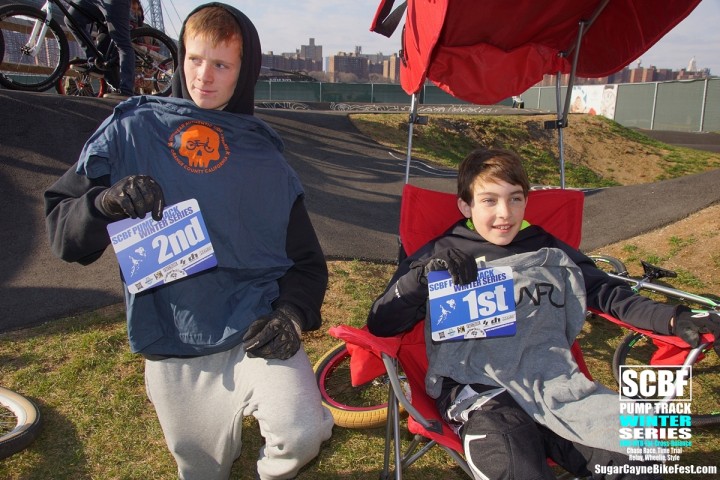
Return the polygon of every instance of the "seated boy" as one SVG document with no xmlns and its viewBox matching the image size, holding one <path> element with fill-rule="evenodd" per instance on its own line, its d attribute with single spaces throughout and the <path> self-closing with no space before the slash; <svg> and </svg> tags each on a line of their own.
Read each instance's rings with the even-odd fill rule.
<svg viewBox="0 0 720 480">
<path fill-rule="evenodd" d="M 47 224 L 53 251 L 64 260 L 87 264 L 99 258 L 111 242 L 106 227 L 115 220 L 151 215 L 157 221 L 163 217 L 163 206 L 195 198 L 200 207 L 217 260 L 218 266 L 151 289 L 133 293 L 125 288 L 128 330 L 131 350 L 145 357 L 145 384 L 181 479 L 227 479 L 241 450 L 243 417 L 255 416 L 265 443 L 260 450 L 256 471 L 247 476 L 267 480 L 294 478 L 300 469 L 318 454 L 322 442 L 331 436 L 333 418 L 322 404 L 311 364 L 302 346 L 301 330 L 314 330 L 321 326 L 320 310 L 328 280 L 327 264 L 304 204 L 304 193 L 300 180 L 284 158 L 282 141 L 268 125 L 253 115 L 255 86 L 261 67 L 261 48 L 256 28 L 244 14 L 232 6 L 216 3 L 196 7 L 183 25 L 179 43 L 180 63 L 173 79 L 173 95 L 180 98 L 136 97 L 120 104 L 86 143 L 78 163 L 45 192 Z M 124 277 L 125 287 L 134 281 Z"/>
<path fill-rule="evenodd" d="M 516 333 L 511 336 L 453 341 L 432 341 L 429 321 L 425 323 L 429 365 L 425 388 L 435 400 L 443 417 L 461 435 L 467 459 L 476 479 L 528 479 L 555 478 L 546 461 L 548 457 L 575 475 L 596 475 L 596 466 L 631 464 L 624 448 L 619 446 L 617 393 L 587 379 L 579 370 L 569 349 L 582 327 L 587 304 L 636 326 L 663 334 L 676 334 L 697 346 L 699 332 L 712 331 L 716 336 L 720 330 L 718 317 L 693 318 L 687 307 L 662 304 L 635 294 L 624 282 L 611 279 L 586 256 L 540 228 L 523 221 L 530 183 L 518 154 L 503 150 L 478 150 L 471 153 L 458 168 L 458 207 L 466 218 L 401 263 L 385 292 L 374 302 L 367 321 L 370 332 L 379 336 L 392 336 L 408 330 L 427 315 L 428 271 L 448 270 L 455 284 L 467 284 L 477 280 L 478 266 L 511 267 L 516 305 Z M 612 478 L 655 478 L 651 475 L 620 475 Z"/>
</svg>

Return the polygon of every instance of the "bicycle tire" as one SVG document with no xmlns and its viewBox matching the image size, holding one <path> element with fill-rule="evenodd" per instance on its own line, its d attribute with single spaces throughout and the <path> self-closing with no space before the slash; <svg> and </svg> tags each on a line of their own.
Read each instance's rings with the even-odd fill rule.
<svg viewBox="0 0 720 480">
<path fill-rule="evenodd" d="M 375 380 L 359 386 L 352 386 L 350 376 L 350 356 L 345 343 L 338 345 L 327 352 L 319 359 L 314 368 L 316 379 L 321 395 L 323 404 L 330 410 L 336 425 L 347 428 L 355 429 L 376 428 L 385 425 L 388 413 L 387 397 L 389 390 L 389 383 L 384 375 Z"/>
<path fill-rule="evenodd" d="M 628 273 L 627 269 L 623 262 L 615 257 L 607 255 L 589 255 L 597 267 L 605 271 L 619 275 L 626 276 Z"/>
<path fill-rule="evenodd" d="M 107 89 L 107 84 L 104 78 L 95 78 L 85 73 L 81 73 L 73 70 L 71 66 L 78 65 L 87 65 L 86 59 L 75 59 L 70 61 L 64 74 L 56 81 L 55 88 L 58 94 L 70 96 L 102 97 Z"/>
<path fill-rule="evenodd" d="M 612 361 L 612 371 L 616 381 L 619 386 L 620 378 L 619 370 L 621 365 L 629 365 L 633 364 L 642 365 L 650 365 L 650 356 L 654 350 L 651 340 L 645 335 L 639 332 L 631 332 L 624 336 L 621 342 L 616 349 Z M 708 414 L 690 414 L 692 426 L 705 427 L 720 425 L 720 411 L 716 411 Z M 644 348 L 645 352 L 641 352 Z"/>
<path fill-rule="evenodd" d="M 68 62 L 69 52 L 68 41 L 62 28 L 53 18 L 48 24 L 46 34 L 43 40 L 39 43 L 40 49 L 35 56 L 31 55 L 24 50 L 35 22 L 45 22 L 45 12 L 27 5 L 12 4 L 0 7 L 0 26 L 5 46 L 0 64 L 0 83 L 8 89 L 39 92 L 52 88 L 65 71 Z"/>
<path fill-rule="evenodd" d="M 178 63 L 178 53 L 176 44 L 164 33 L 152 27 L 139 27 L 131 31 L 131 39 L 135 53 L 135 95 L 144 95 L 168 96 L 171 92 L 171 80 Z"/>
<path fill-rule="evenodd" d="M 41 425 L 41 417 L 39 409 L 32 401 L 17 393 L 6 388 L 0 387 L 0 459 L 8 457 L 26 448 L 38 435 Z"/>
</svg>

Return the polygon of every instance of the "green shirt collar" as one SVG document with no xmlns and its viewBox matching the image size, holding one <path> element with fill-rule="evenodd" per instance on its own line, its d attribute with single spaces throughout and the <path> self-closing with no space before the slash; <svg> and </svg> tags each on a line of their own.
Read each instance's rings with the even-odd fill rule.
<svg viewBox="0 0 720 480">
<path fill-rule="evenodd" d="M 475 231 L 475 227 L 471 219 L 469 218 L 467 219 L 466 220 L 466 227 L 470 230 Z M 527 220 L 523 220 L 521 226 L 520 230 L 522 230 L 530 226 L 531 225 Z"/>
</svg>

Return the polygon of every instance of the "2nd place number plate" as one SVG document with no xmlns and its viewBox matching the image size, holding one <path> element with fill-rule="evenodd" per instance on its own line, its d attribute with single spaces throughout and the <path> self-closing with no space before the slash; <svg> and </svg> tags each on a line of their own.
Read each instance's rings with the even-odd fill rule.
<svg viewBox="0 0 720 480">
<path fill-rule="evenodd" d="M 195 199 L 190 199 L 167 207 L 163 210 L 163 218 L 158 222 L 154 221 L 148 213 L 144 219 L 125 219 L 108 225 L 107 229 L 129 293 L 138 293 L 179 279 L 217 265 L 217 261 L 198 203 Z"/>
</svg>

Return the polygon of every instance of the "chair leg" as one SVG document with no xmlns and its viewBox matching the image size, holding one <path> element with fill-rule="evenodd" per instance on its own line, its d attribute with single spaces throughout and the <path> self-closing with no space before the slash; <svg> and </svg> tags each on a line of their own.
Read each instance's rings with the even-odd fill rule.
<svg viewBox="0 0 720 480">
<path fill-rule="evenodd" d="M 392 437 L 392 421 L 391 421 L 393 414 L 392 390 L 390 387 L 388 397 L 388 410 L 386 422 L 386 427 L 384 451 L 383 469 L 380 476 L 380 480 L 387 480 L 389 477 L 390 449 L 390 444 Z"/>
<path fill-rule="evenodd" d="M 405 469 L 411 465 L 434 446 L 438 443 L 433 440 L 427 440 L 427 442 L 423 447 L 418 450 L 418 447 L 423 440 L 426 440 L 423 436 L 416 434 L 410 444 L 407 448 L 402 461 L 402 468 Z"/>
<path fill-rule="evenodd" d="M 380 476 L 380 480 L 390 480 L 390 449 L 392 443 L 393 447 L 395 473 L 395 480 L 402 480 L 402 456 L 400 438 L 400 419 L 398 401 L 394 393 L 392 386 L 388 387 L 388 413 L 387 415 L 383 469 Z"/>
</svg>

